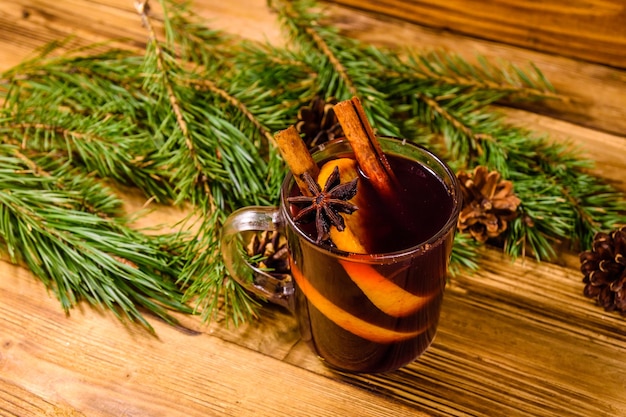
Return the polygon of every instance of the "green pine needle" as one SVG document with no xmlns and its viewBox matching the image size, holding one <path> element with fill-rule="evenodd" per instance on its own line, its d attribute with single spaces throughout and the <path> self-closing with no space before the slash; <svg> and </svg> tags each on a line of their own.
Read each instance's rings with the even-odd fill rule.
<svg viewBox="0 0 626 417">
<path fill-rule="evenodd" d="M 188 3 L 162 0 L 164 36 L 156 28 L 147 3 L 138 3 L 138 25 L 144 24 L 149 41 L 143 55 L 100 45 L 60 54 L 60 41 L 0 76 L 0 244 L 12 262 L 24 264 L 56 294 L 65 310 L 82 300 L 111 309 L 118 317 L 151 326 L 144 316 L 147 311 L 173 323 L 171 311 L 200 314 L 206 322 L 223 313 L 226 322 L 238 324 L 255 317 L 261 305 L 227 274 L 221 259 L 219 237 L 224 220 L 234 209 L 249 205 L 276 205 L 286 168 L 273 141 L 273 133 L 295 123 L 299 109 L 317 95 L 343 100 L 359 95 L 378 134 L 404 137 L 439 152 L 456 171 L 484 164 L 512 181 L 522 203 L 519 217 L 510 223 L 501 248 L 512 257 L 528 255 L 550 260 L 558 243 L 568 241 L 575 247 L 587 248 L 594 233 L 623 223 L 626 206 L 622 195 L 589 173 L 590 164 L 568 146 L 555 144 L 540 134 L 509 125 L 496 107 L 514 101 L 563 100 L 536 67 L 522 68 L 506 63 L 493 63 L 479 56 L 473 64 L 452 53 L 380 49 L 346 37 L 327 23 L 312 0 L 271 1 L 290 42 L 283 48 L 239 39 L 212 29 L 192 12 Z M 131 229 L 122 209 L 122 201 L 110 184 L 136 188 L 149 200 L 189 207 L 189 218 L 177 225 L 179 233 L 160 235 Z M 452 273 L 479 268 L 478 245 L 469 235 L 458 234 L 450 263 Z"/>
</svg>

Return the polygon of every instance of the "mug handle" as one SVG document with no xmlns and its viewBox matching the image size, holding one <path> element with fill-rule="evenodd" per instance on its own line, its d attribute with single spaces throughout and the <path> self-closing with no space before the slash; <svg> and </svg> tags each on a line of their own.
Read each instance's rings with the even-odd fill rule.
<svg viewBox="0 0 626 417">
<path fill-rule="evenodd" d="M 253 294 L 274 303 L 289 309 L 294 289 L 293 282 L 290 278 L 278 279 L 261 269 L 254 266 L 245 258 L 243 248 L 243 236 L 244 232 L 269 231 L 274 231 L 282 229 L 282 222 L 279 207 L 250 206 L 236 210 L 228 216 L 222 228 L 221 245 L 221 251 L 225 266 L 230 276 L 244 288 Z"/>
</svg>

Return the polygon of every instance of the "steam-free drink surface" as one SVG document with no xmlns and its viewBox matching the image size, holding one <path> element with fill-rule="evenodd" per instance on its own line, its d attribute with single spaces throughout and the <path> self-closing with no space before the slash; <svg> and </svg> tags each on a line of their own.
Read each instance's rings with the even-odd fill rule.
<svg viewBox="0 0 626 417">
<path fill-rule="evenodd" d="M 303 337 L 329 366 L 356 372 L 383 372 L 396 369 L 416 359 L 432 342 L 438 322 L 449 255 L 454 231 L 453 227 L 446 230 L 441 237 L 411 255 L 382 262 L 356 263 L 365 275 L 359 278 L 381 277 L 392 283 L 392 290 L 382 285 L 379 294 L 366 294 L 350 275 L 350 257 L 337 257 L 328 250 L 288 233 L 293 275 L 297 285 L 296 298 L 296 313 L 299 317 Z M 427 241 L 440 231 L 450 217 L 455 202 L 443 183 L 429 169 L 414 161 L 393 155 L 387 156 L 400 185 L 398 199 L 394 202 L 384 201 L 373 189 L 366 178 L 361 177 L 358 186 L 360 215 L 364 217 L 366 226 L 365 245 L 369 253 L 388 253 L 410 248 Z M 389 315 L 374 302 L 381 297 L 393 297 L 401 291 L 411 297 L 425 300 L 418 310 L 407 310 L 406 314 Z M 307 223 L 302 229 L 314 239 L 315 227 Z"/>
<path fill-rule="evenodd" d="M 453 206 L 453 202 L 444 184 L 427 168 L 415 162 L 399 156 L 387 155 L 390 165 L 398 180 L 397 200 L 393 201 L 386 200 L 376 192 L 369 181 L 359 171 L 358 198 L 359 215 L 364 219 L 365 229 L 360 231 L 359 236 L 364 239 L 363 243 L 369 253 L 389 253 L 409 248 L 427 240 L 437 233 L 449 218 Z M 311 238 L 315 239 L 315 229 L 313 223 L 301 227 Z M 296 188 L 292 194 L 299 194 Z"/>
<path fill-rule="evenodd" d="M 361 196 L 359 200 L 359 214 L 365 218 L 366 227 L 365 232 L 366 241 L 365 245 L 370 253 L 388 253 L 408 248 L 421 243 L 432 237 L 446 222 L 451 212 L 453 204 L 449 194 L 443 183 L 430 171 L 423 166 L 402 157 L 388 156 L 389 163 L 399 182 L 397 197 L 399 201 L 388 201 L 380 197 L 372 187 L 371 183 L 361 176 L 358 191 Z"/>
</svg>

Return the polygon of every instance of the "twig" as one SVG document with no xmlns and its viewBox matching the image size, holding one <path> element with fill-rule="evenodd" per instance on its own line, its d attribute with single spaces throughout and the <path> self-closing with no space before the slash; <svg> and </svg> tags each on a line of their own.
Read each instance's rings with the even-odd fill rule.
<svg viewBox="0 0 626 417">
<path fill-rule="evenodd" d="M 436 100 L 422 93 L 418 93 L 417 97 L 429 106 L 432 110 L 438 114 L 467 136 L 471 141 L 478 154 L 483 155 L 484 151 L 479 141 L 488 141 L 495 142 L 496 140 L 492 135 L 480 133 L 474 133 L 472 129 L 467 126 L 457 118 L 441 106 L 439 104 Z"/>
<path fill-rule="evenodd" d="M 183 113 L 177 97 L 175 94 L 173 85 L 168 75 L 162 49 L 157 39 L 156 32 L 148 15 L 150 8 L 148 0 L 135 1 L 135 7 L 141 18 L 143 24 L 149 32 L 150 41 L 154 48 L 157 59 L 158 68 L 162 71 L 164 83 L 172 110 L 174 113 L 176 120 L 185 140 L 185 144 L 189 152 L 194 165 L 199 174 L 203 172 L 203 167 L 197 157 L 197 153 L 188 129 L 187 123 L 184 119 Z M 206 181 L 201 181 L 204 193 L 209 197 L 211 210 L 214 210 L 216 206 L 210 189 Z M 202 178 L 201 174 L 198 178 Z"/>
<path fill-rule="evenodd" d="M 270 143 L 275 144 L 274 138 L 271 134 L 247 107 L 246 105 L 237 98 L 219 87 L 211 80 L 204 79 L 202 80 L 189 80 L 188 83 L 195 86 L 196 88 L 203 87 L 216 94 L 238 110 L 251 122 L 268 141 Z"/>
<path fill-rule="evenodd" d="M 304 28 L 305 33 L 310 36 L 313 42 L 319 49 L 329 60 L 332 65 L 343 80 L 352 96 L 358 96 L 358 90 L 347 73 L 346 69 L 341 62 L 333 52 L 326 42 L 313 28 L 313 26 L 308 26 Z M 294 20 L 297 14 L 293 9 L 291 3 L 285 4 L 285 11 Z"/>
</svg>

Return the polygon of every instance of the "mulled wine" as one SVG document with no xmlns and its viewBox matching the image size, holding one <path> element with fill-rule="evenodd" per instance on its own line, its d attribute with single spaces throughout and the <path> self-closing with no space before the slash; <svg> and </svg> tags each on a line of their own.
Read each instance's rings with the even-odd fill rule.
<svg viewBox="0 0 626 417">
<path fill-rule="evenodd" d="M 291 261 L 292 275 L 296 284 L 295 311 L 298 317 L 302 336 L 329 366 L 356 372 L 383 372 L 396 369 L 416 359 L 432 342 L 437 328 L 459 199 L 447 168 L 433 165 L 439 162 L 429 152 L 407 145 L 410 156 L 405 156 L 403 151 L 385 153 L 397 179 L 396 196 L 393 200 L 381 197 L 362 172 L 358 172 L 358 212 L 362 231 L 360 235 L 366 254 L 347 253 L 334 247 L 331 242 L 316 244 L 314 224 L 286 227 Z M 291 222 L 300 208 L 292 205 L 287 209 Z M 353 157 L 348 153 L 329 155 L 333 158 Z M 299 194 L 298 186 L 292 186 L 290 195 Z M 441 178 L 447 176 L 447 182 Z"/>
</svg>

